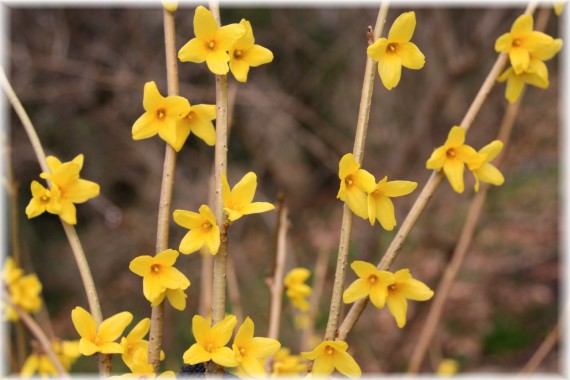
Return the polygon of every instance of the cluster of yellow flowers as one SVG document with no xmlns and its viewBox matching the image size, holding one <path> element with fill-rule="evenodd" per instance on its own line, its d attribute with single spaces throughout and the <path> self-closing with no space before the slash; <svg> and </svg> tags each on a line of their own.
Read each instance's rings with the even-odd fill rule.
<svg viewBox="0 0 570 380">
<path fill-rule="evenodd" d="M 305 268 L 294 268 L 288 272 L 284 279 L 284 285 L 286 290 L 286 294 L 294 308 L 295 308 L 302 312 L 308 311 L 309 305 L 307 298 L 311 295 L 312 291 L 309 285 L 305 284 L 305 282 L 310 276 L 311 272 Z"/>
<path fill-rule="evenodd" d="M 24 270 L 17 266 L 13 258 L 9 257 L 5 261 L 2 273 L 2 277 L 8 293 L 13 304 L 19 307 L 25 312 L 32 313 L 39 311 L 42 305 L 40 294 L 42 290 L 42 286 L 36 274 L 32 274 L 24 275 Z M 16 311 L 9 305 L 4 305 L 4 319 L 11 321 L 18 321 L 19 317 Z"/>
<path fill-rule="evenodd" d="M 340 187 L 337 198 L 345 202 L 353 213 L 364 219 L 369 219 L 372 226 L 377 219 L 383 228 L 389 231 L 393 230 L 396 225 L 395 213 L 393 204 L 390 198 L 410 194 L 417 186 L 417 182 L 405 181 L 388 181 L 386 175 L 382 180 L 377 183 L 373 175 L 361 168 L 359 163 L 355 159 L 353 153 L 348 153 L 343 156 L 339 163 L 339 169 Z"/>
<path fill-rule="evenodd" d="M 98 196 L 100 190 L 99 185 L 94 182 L 86 180 L 80 178 L 79 173 L 83 167 L 84 157 L 81 153 L 71 161 L 63 163 L 54 156 L 47 156 L 48 173 L 41 173 L 40 177 L 51 182 L 49 189 L 45 187 L 36 181 L 32 181 L 31 186 L 32 198 L 25 210 L 28 218 L 32 218 L 38 216 L 46 211 L 50 213 L 59 215 L 63 221 L 73 225 L 77 223 L 75 204 L 83 203 L 92 198 Z"/>
<path fill-rule="evenodd" d="M 23 378 L 28 378 L 37 373 L 42 377 L 47 376 L 56 376 L 59 374 L 51 361 L 47 355 L 38 350 L 30 355 L 23 364 L 20 375 Z M 61 341 L 57 340 L 52 342 L 52 348 L 63 368 L 68 371 L 80 355 L 79 348 L 79 341 Z"/>
<path fill-rule="evenodd" d="M 501 141 L 495 140 L 484 147 L 478 152 L 468 145 L 464 144 L 466 129 L 459 126 L 454 126 L 450 131 L 447 139 L 443 145 L 434 150 L 426 165 L 427 169 L 442 170 L 443 171 L 452 187 L 456 192 L 461 193 L 464 191 L 464 164 L 474 174 L 475 181 L 474 190 L 478 192 L 480 181 L 493 184 L 498 186 L 504 184 L 504 177 L 496 167 L 490 163 L 502 150 L 503 146 Z"/>
<path fill-rule="evenodd" d="M 533 16 L 526 14 L 518 17 L 512 25 L 510 32 L 503 34 L 496 40 L 495 47 L 497 52 L 508 53 L 511 66 L 504 73 L 499 76 L 498 81 L 502 82 L 507 81 L 506 92 L 505 96 L 510 103 L 514 103 L 520 96 L 526 84 L 532 85 L 544 89 L 549 87 L 548 70 L 544 62 L 554 57 L 560 50 L 563 43 L 561 39 L 555 39 L 544 33 L 533 30 Z"/>
<path fill-rule="evenodd" d="M 434 292 L 421 282 L 412 278 L 409 269 L 403 269 L 394 273 L 377 269 L 373 264 L 363 261 L 355 261 L 350 265 L 359 278 L 348 287 L 343 294 L 343 301 L 346 303 L 351 303 L 363 298 L 368 297 L 374 306 L 378 308 L 382 308 L 387 304 L 389 310 L 396 320 L 398 327 L 403 328 L 406 322 L 407 306 L 407 299 L 419 301 L 423 301 L 431 299 Z"/>
</svg>

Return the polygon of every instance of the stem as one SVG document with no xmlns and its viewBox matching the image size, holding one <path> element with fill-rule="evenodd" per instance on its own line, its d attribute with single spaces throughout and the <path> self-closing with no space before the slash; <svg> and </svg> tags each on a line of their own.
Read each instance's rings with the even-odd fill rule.
<svg viewBox="0 0 570 380">
<path fill-rule="evenodd" d="M 562 319 L 559 319 L 555 327 L 551 331 L 537 350 L 529 360 L 520 372 L 520 374 L 529 374 L 533 373 L 537 369 L 548 354 L 554 347 L 560 338 L 561 332 L 561 327 Z"/>
<path fill-rule="evenodd" d="M 345 203 L 343 209 L 343 213 L 339 243 L 338 256 L 328 321 L 324 340 L 333 340 L 336 336 L 342 303 L 342 297 L 347 267 L 348 253 L 351 235 L 352 222 L 353 214 Z M 364 77 L 357 125 L 354 145 L 353 154 L 357 162 L 361 163 L 363 158 L 366 133 L 368 126 L 369 117 L 373 87 L 376 71 L 376 63 L 369 57 L 367 57 Z M 388 2 L 384 1 L 380 7 L 373 35 L 369 32 L 368 41 L 370 45 L 381 36 L 388 9 Z"/>
<path fill-rule="evenodd" d="M 165 155 L 159 205 L 157 228 L 156 249 L 156 253 L 162 252 L 168 248 L 170 213 L 176 163 L 176 152 L 167 142 L 165 145 Z M 179 92 L 176 47 L 175 40 L 175 26 L 173 13 L 163 8 L 164 31 L 165 37 L 165 47 L 168 96 L 176 96 Z M 164 320 L 164 313 L 165 307 L 164 302 L 152 308 L 151 317 L 151 323 L 149 335 L 148 362 L 152 365 L 154 373 L 158 373 L 160 364 L 160 354 L 162 347 L 162 343 Z"/>
<path fill-rule="evenodd" d="M 417 221 L 435 190 L 441 181 L 443 174 L 434 171 L 406 217 L 401 227 L 377 267 L 382 270 L 388 270 L 399 252 L 411 230 Z M 468 130 L 471 126 L 484 101 L 493 87 L 500 72 L 507 61 L 508 57 L 505 53 L 501 53 L 494 64 L 461 122 L 460 126 Z M 367 298 L 355 302 L 344 319 L 339 329 L 338 338 L 344 340 L 364 310 L 368 302 Z M 536 2 L 530 2 L 524 14 L 531 14 L 536 7 Z"/>
<path fill-rule="evenodd" d="M 84 288 L 86 292 L 91 314 L 99 327 L 102 321 L 102 315 L 96 289 L 83 248 L 74 227 L 60 219 L 63 227 L 70 244 L 72 251 L 78 266 Z M 41 168 L 44 172 L 48 173 L 49 169 L 44 151 L 41 142 L 29 117 L 14 91 L 7 78 L 3 68 L 0 68 L 0 84 L 3 88 L 9 100 L 20 119 L 29 138 Z M 98 356 L 98 363 L 101 376 L 108 376 L 110 372 L 110 360 L 102 356 Z M 105 368 L 109 368 L 109 372 L 104 371 Z"/>
<path fill-rule="evenodd" d="M 36 338 L 40 343 L 44 351 L 54 366 L 59 375 L 65 378 L 70 378 L 54 351 L 50 341 L 41 328 L 29 314 L 17 305 L 13 303 L 9 295 L 4 293 L 3 296 L 4 300 L 12 307 L 29 330 Z"/>
</svg>

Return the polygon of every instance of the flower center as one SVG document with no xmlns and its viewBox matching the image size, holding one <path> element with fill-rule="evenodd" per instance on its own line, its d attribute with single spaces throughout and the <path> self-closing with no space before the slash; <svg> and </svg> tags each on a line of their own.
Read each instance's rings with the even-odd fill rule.
<svg viewBox="0 0 570 380">
<path fill-rule="evenodd" d="M 347 187 L 351 187 L 353 185 L 353 181 L 351 177 L 349 176 L 345 178 L 345 183 Z"/>
<path fill-rule="evenodd" d="M 393 53 L 397 52 L 396 51 L 397 45 L 392 43 L 389 43 L 387 47 L 387 51 L 388 50 Z"/>
<path fill-rule="evenodd" d="M 191 121 L 194 117 L 194 112 L 190 112 L 186 117 L 188 121 Z"/>
<path fill-rule="evenodd" d="M 370 275 L 368 279 L 371 284 L 375 284 L 378 280 L 377 276 L 375 275 Z"/>
<path fill-rule="evenodd" d="M 207 45 L 210 50 L 213 50 L 215 46 L 215 41 L 213 40 L 209 42 L 208 45 Z"/>
<path fill-rule="evenodd" d="M 238 49 L 236 50 L 235 50 L 233 55 L 235 56 L 233 57 L 240 58 L 242 55 L 242 50 Z"/>
<path fill-rule="evenodd" d="M 47 192 L 43 194 L 40 199 L 41 199 L 41 201 L 45 203 L 45 202 L 49 202 L 50 198 L 50 196 L 49 192 Z"/>
<path fill-rule="evenodd" d="M 160 270 L 160 266 L 159 264 L 155 264 L 151 266 L 151 271 L 154 273 L 158 273 Z"/>
<path fill-rule="evenodd" d="M 519 47 L 521 44 L 521 40 L 519 39 L 514 39 L 512 45 L 516 47 Z"/>
<path fill-rule="evenodd" d="M 210 222 L 206 221 L 202 224 L 201 228 L 206 231 L 211 229 L 212 225 Z"/>
<path fill-rule="evenodd" d="M 446 154 L 448 158 L 454 158 L 456 156 L 456 152 L 454 148 L 451 148 L 447 150 Z"/>
<path fill-rule="evenodd" d="M 212 343 L 208 343 L 205 348 L 206 348 L 206 351 L 211 352 L 214 348 L 214 344 Z"/>
<path fill-rule="evenodd" d="M 397 288 L 396 284 L 392 284 L 388 286 L 388 290 L 391 291 L 396 291 L 397 289 Z"/>
<path fill-rule="evenodd" d="M 328 355 L 333 355 L 334 353 L 334 349 L 332 347 L 328 346 L 327 347 L 325 350 L 325 353 Z"/>
<path fill-rule="evenodd" d="M 102 339 L 98 336 L 97 335 L 94 339 L 93 343 L 98 346 L 100 346 L 104 343 Z"/>
<path fill-rule="evenodd" d="M 165 110 L 161 108 L 162 109 L 157 110 L 156 114 L 157 114 L 158 119 L 162 119 L 166 116 L 166 112 Z"/>
<path fill-rule="evenodd" d="M 245 355 L 247 351 L 246 350 L 244 347 L 240 347 L 242 348 L 239 348 L 239 351 L 241 355 Z"/>
</svg>

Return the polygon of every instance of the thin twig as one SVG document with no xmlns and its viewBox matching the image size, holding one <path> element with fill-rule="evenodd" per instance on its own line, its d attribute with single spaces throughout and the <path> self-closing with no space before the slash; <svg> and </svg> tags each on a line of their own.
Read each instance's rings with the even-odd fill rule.
<svg viewBox="0 0 570 380">
<path fill-rule="evenodd" d="M 382 270 L 388 270 L 399 252 L 411 230 L 417 221 L 435 190 L 441 181 L 443 175 L 439 172 L 434 171 L 415 202 L 377 267 Z M 508 58 L 507 54 L 501 53 L 494 64 L 463 119 L 460 126 L 466 129 L 469 129 L 481 107 L 484 101 L 494 85 L 499 74 L 506 62 Z M 364 310 L 368 303 L 368 299 L 361 299 L 353 304 L 347 315 L 340 326 L 338 334 L 338 339 L 344 339 L 348 334 Z M 536 6 L 536 2 L 531 2 L 526 9 L 525 14 L 529 14 L 533 12 Z"/>
<path fill-rule="evenodd" d="M 562 323 L 563 319 L 561 317 L 554 328 L 550 332 L 534 354 L 525 365 L 519 374 L 530 374 L 536 371 L 536 370 L 550 352 L 553 349 L 560 339 Z"/>
<path fill-rule="evenodd" d="M 325 335 L 325 340 L 332 340 L 336 337 L 342 304 L 342 296 L 346 274 L 349 246 L 350 242 L 353 216 L 348 206 L 344 203 L 343 208 L 343 213 L 339 243 L 337 263 L 335 274 L 329 314 Z M 357 162 L 362 163 L 370 110 L 372 93 L 376 71 L 376 63 L 369 57 L 367 57 L 364 77 L 357 125 L 354 145 L 353 154 Z M 388 9 L 388 1 L 382 1 L 374 30 L 373 38 L 369 39 L 369 43 L 372 43 L 380 37 L 384 26 Z"/>
<path fill-rule="evenodd" d="M 28 329 L 37 339 L 40 343 L 44 351 L 54 366 L 59 375 L 65 378 L 69 378 L 69 376 L 53 350 L 52 344 L 41 328 L 29 314 L 13 302 L 9 295 L 3 292 L 4 301 L 10 305 L 18 315 L 23 323 L 25 324 Z"/>
<path fill-rule="evenodd" d="M 167 142 L 165 145 L 165 155 L 158 214 L 156 246 L 156 253 L 162 252 L 168 248 L 170 214 L 176 162 L 176 151 Z M 174 14 L 166 9 L 163 10 L 167 82 L 169 96 L 177 96 L 179 91 L 177 61 Z M 152 365 L 154 373 L 158 373 L 160 364 L 160 354 L 162 347 L 165 301 L 152 308 L 151 317 L 151 323 L 149 335 L 148 362 Z"/>
</svg>

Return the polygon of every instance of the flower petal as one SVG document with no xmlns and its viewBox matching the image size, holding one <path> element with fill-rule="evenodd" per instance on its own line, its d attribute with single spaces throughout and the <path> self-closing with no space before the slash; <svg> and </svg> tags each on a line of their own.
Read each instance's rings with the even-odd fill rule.
<svg viewBox="0 0 570 380">
<path fill-rule="evenodd" d="M 176 250 L 172 249 L 168 249 L 163 251 L 156 254 L 154 258 L 154 262 L 161 265 L 166 266 L 170 266 L 174 265 L 179 255 L 179 254 Z"/>
<path fill-rule="evenodd" d="M 503 184 L 505 180 L 501 172 L 493 165 L 489 163 L 486 163 L 480 168 L 475 173 L 478 179 L 483 182 L 490 183 L 494 185 L 499 186 Z"/>
<path fill-rule="evenodd" d="M 372 59 L 377 62 L 380 61 L 386 52 L 387 47 L 389 42 L 386 38 L 380 38 L 377 40 L 371 45 L 367 48 L 367 55 Z"/>
<path fill-rule="evenodd" d="M 178 54 L 178 58 L 181 62 L 185 62 L 202 63 L 205 61 L 209 51 L 206 47 L 206 43 L 204 41 L 197 38 L 194 38 L 189 41 L 179 50 Z"/>
<path fill-rule="evenodd" d="M 85 338 L 81 338 L 79 342 L 79 350 L 81 354 L 86 356 L 90 356 L 97 352 L 100 352 L 100 347 L 94 344 L 94 343 L 89 340 Z"/>
<path fill-rule="evenodd" d="M 181 289 L 167 289 L 166 291 L 166 295 L 171 305 L 176 309 L 181 311 L 185 309 L 186 305 L 186 300 L 187 296 L 183 290 Z"/>
<path fill-rule="evenodd" d="M 149 138 L 157 134 L 158 132 L 158 126 L 155 115 L 147 112 L 146 112 L 137 119 L 132 128 L 132 136 L 133 140 L 139 140 Z"/>
<path fill-rule="evenodd" d="M 411 11 L 402 14 L 395 20 L 389 32 L 388 37 L 389 42 L 408 42 L 413 35 L 416 25 L 416 21 L 415 12 Z"/>
<path fill-rule="evenodd" d="M 192 332 L 197 343 L 198 344 L 203 345 L 205 339 L 210 333 L 211 328 L 210 327 L 210 323 L 206 319 L 199 315 L 195 315 L 192 319 Z"/>
<path fill-rule="evenodd" d="M 147 255 L 139 256 L 132 260 L 129 265 L 129 269 L 136 274 L 140 276 L 145 276 L 150 270 L 150 268 L 154 261 L 153 257 Z"/>
<path fill-rule="evenodd" d="M 218 30 L 218 25 L 213 15 L 208 9 L 203 6 L 198 6 L 196 9 L 193 20 L 194 31 L 196 38 L 202 39 L 213 38 Z"/>
<path fill-rule="evenodd" d="M 440 170 L 443 166 L 444 165 L 447 158 L 446 153 L 447 153 L 447 149 L 445 146 L 441 146 L 433 151 L 430 157 L 426 163 L 426 168 L 429 169 Z"/>
<path fill-rule="evenodd" d="M 217 47 L 222 51 L 226 51 L 231 50 L 236 42 L 245 34 L 246 30 L 243 25 L 234 23 L 223 26 L 218 30 L 217 35 Z"/>
<path fill-rule="evenodd" d="M 394 206 L 389 197 L 383 195 L 376 197 L 376 215 L 381 225 L 384 229 L 391 232 L 396 225 L 396 223 Z"/>
<path fill-rule="evenodd" d="M 444 145 L 447 147 L 453 147 L 455 148 L 460 146 L 464 144 L 465 140 L 466 129 L 462 127 L 458 126 L 453 126 L 450 131 Z"/>
<path fill-rule="evenodd" d="M 368 281 L 363 279 L 359 278 L 347 287 L 343 294 L 343 302 L 349 304 L 347 303 L 352 303 L 360 299 L 364 298 L 368 296 L 370 292 L 370 286 Z"/>
<path fill-rule="evenodd" d="M 346 178 L 349 175 L 356 172 L 360 168 L 360 164 L 356 162 L 353 153 L 348 153 L 343 156 L 339 162 L 339 178 L 342 180 Z"/>
<path fill-rule="evenodd" d="M 80 307 L 75 307 L 72 311 L 71 315 L 73 324 L 75 328 L 81 337 L 90 340 L 94 339 L 97 333 L 97 326 L 95 321 L 91 314 L 84 309 Z"/>
<path fill-rule="evenodd" d="M 211 146 L 215 145 L 216 138 L 216 134 L 213 123 L 211 121 L 197 118 L 190 123 L 190 132 L 195 134 L 198 137 L 204 141 L 207 145 Z"/>
<path fill-rule="evenodd" d="M 61 211 L 59 215 L 62 220 L 67 223 L 73 225 L 77 224 L 76 213 L 76 209 L 75 205 L 71 202 L 65 199 L 60 200 L 62 208 Z"/>
<path fill-rule="evenodd" d="M 243 83 L 247 81 L 247 78 L 250 66 L 243 58 L 236 58 L 232 56 L 229 63 L 229 67 L 236 80 Z"/>
<path fill-rule="evenodd" d="M 396 197 L 408 195 L 412 192 L 417 188 L 417 182 L 397 180 L 398 181 L 391 181 L 387 182 L 380 187 L 381 191 L 388 197 Z"/>
<path fill-rule="evenodd" d="M 235 355 L 233 350 L 227 347 L 221 347 L 216 350 L 212 352 L 212 361 L 222 366 L 227 367 L 234 367 L 239 365 L 238 361 L 236 360 Z"/>
<path fill-rule="evenodd" d="M 258 378 L 267 378 L 267 373 L 263 366 L 257 358 L 248 355 L 243 357 L 240 363 L 240 367 L 250 376 Z"/>
<path fill-rule="evenodd" d="M 518 100 L 525 86 L 525 83 L 521 76 L 516 75 L 513 70 L 512 75 L 509 75 L 507 82 L 505 95 L 507 99 L 511 104 Z"/>
<path fill-rule="evenodd" d="M 135 325 L 135 326 L 127 336 L 127 339 L 132 342 L 137 342 L 143 339 L 145 335 L 149 332 L 150 326 L 150 318 L 145 318 Z"/>
<path fill-rule="evenodd" d="M 398 85 L 401 77 L 402 62 L 400 57 L 393 53 L 383 55 L 383 59 L 378 62 L 378 69 L 381 80 L 386 89 L 390 90 Z"/>
<path fill-rule="evenodd" d="M 352 378 L 356 378 L 361 376 L 361 370 L 359 366 L 356 362 L 351 355 L 346 352 L 336 351 L 334 354 L 334 363 L 337 370 L 344 375 Z"/>
<path fill-rule="evenodd" d="M 218 226 L 213 226 L 211 232 L 205 235 L 205 244 L 208 249 L 212 255 L 216 255 L 219 249 L 220 245 L 220 231 Z"/>
<path fill-rule="evenodd" d="M 358 216 L 364 219 L 368 219 L 368 206 L 367 193 L 353 186 L 349 189 L 347 188 L 346 194 L 346 198 L 345 202 L 353 213 Z"/>
<path fill-rule="evenodd" d="M 425 56 L 414 43 L 408 42 L 399 44 L 397 52 L 401 60 L 403 66 L 409 69 L 420 70 L 425 64 Z"/>
<path fill-rule="evenodd" d="M 65 188 L 65 198 L 70 201 L 74 203 L 83 203 L 90 199 L 95 197 L 99 195 L 100 191 L 100 187 L 97 183 L 83 179 L 79 179 Z"/>
<path fill-rule="evenodd" d="M 384 308 L 388 293 L 388 287 L 391 283 L 393 276 L 389 276 L 387 281 L 381 278 L 380 278 L 378 283 L 371 287 L 369 296 L 371 301 L 375 307 L 380 308 Z"/>
<path fill-rule="evenodd" d="M 281 348 L 281 344 L 276 339 L 261 337 L 253 337 L 248 347 L 248 354 L 256 358 L 260 359 L 269 357 L 273 355 Z"/>
<path fill-rule="evenodd" d="M 130 324 L 134 316 L 129 312 L 125 311 L 117 314 L 103 321 L 99 327 L 98 332 L 98 336 L 103 340 L 108 342 L 113 341 L 120 337 L 124 331 L 128 324 Z"/>
<path fill-rule="evenodd" d="M 260 213 L 270 211 L 275 209 L 275 206 L 273 204 L 266 202 L 254 202 L 249 204 L 243 208 L 242 213 L 245 215 Z"/>
<path fill-rule="evenodd" d="M 351 268 L 352 268 L 359 278 L 367 279 L 369 276 L 377 274 L 378 270 L 374 265 L 365 261 L 361 261 L 357 260 L 351 263 Z"/>
<path fill-rule="evenodd" d="M 237 318 L 233 315 L 228 315 L 221 321 L 215 324 L 211 329 L 211 336 L 215 337 L 216 341 L 219 346 L 224 346 L 228 343 L 231 338 L 233 330 L 237 323 Z"/>
<path fill-rule="evenodd" d="M 516 74 L 520 74 L 527 70 L 530 62 L 530 58 L 528 50 L 518 47 L 510 49 L 509 55 L 510 61 L 513 69 Z"/>
<path fill-rule="evenodd" d="M 99 353 L 100 352 L 106 354 L 122 354 L 124 351 L 123 347 L 118 343 L 112 342 L 106 342 L 101 345 Z"/>
<path fill-rule="evenodd" d="M 227 52 L 222 50 L 215 51 L 210 51 L 206 57 L 206 62 L 209 69 L 212 73 L 219 75 L 226 75 L 229 70 L 228 64 L 229 60 L 229 56 Z"/>
<path fill-rule="evenodd" d="M 160 93 L 154 80 L 149 82 L 145 83 L 144 89 L 143 102 L 143 106 L 146 111 L 154 111 L 157 105 L 161 104 L 164 98 Z"/>
<path fill-rule="evenodd" d="M 253 339 L 254 333 L 254 324 L 252 320 L 248 316 L 239 328 L 234 338 L 234 344 L 240 347 L 244 347 Z"/>
<path fill-rule="evenodd" d="M 258 45 L 253 45 L 247 52 L 247 53 L 243 59 L 247 62 L 248 65 L 252 67 L 256 67 L 273 61 L 274 57 L 273 53 L 268 49 L 262 46 Z"/>
<path fill-rule="evenodd" d="M 176 209 L 173 214 L 174 221 L 179 225 L 185 228 L 190 229 L 200 228 L 202 223 L 202 218 L 200 214 L 191 211 Z"/>
<path fill-rule="evenodd" d="M 330 375 L 333 371 L 335 367 L 334 364 L 333 355 L 329 355 L 325 353 L 317 357 L 314 361 L 312 371 L 312 375 L 315 377 L 325 377 Z"/>
<path fill-rule="evenodd" d="M 233 188 L 231 191 L 230 199 L 230 203 L 234 205 L 239 207 L 243 207 L 251 203 L 254 197 L 257 185 L 257 178 L 256 174 L 252 172 L 248 172 Z"/>
<path fill-rule="evenodd" d="M 196 343 L 183 353 L 183 362 L 186 364 L 190 364 L 192 365 L 209 361 L 212 357 L 211 353 L 207 351 L 200 344 Z"/>
<path fill-rule="evenodd" d="M 390 312 L 396 320 L 398 327 L 401 328 L 405 326 L 406 320 L 407 307 L 407 303 L 406 299 L 402 296 L 398 294 L 390 294 L 387 298 L 387 305 Z"/>
<path fill-rule="evenodd" d="M 464 174 L 464 164 L 462 161 L 455 159 L 447 159 L 443 168 L 443 169 L 446 176 L 450 184 L 454 190 L 459 193 L 462 193 L 464 189 L 463 172 Z"/>
</svg>

